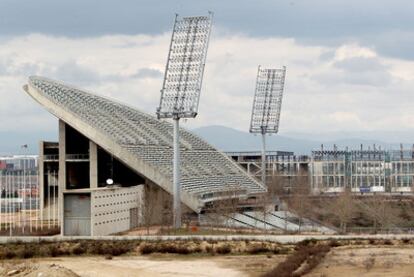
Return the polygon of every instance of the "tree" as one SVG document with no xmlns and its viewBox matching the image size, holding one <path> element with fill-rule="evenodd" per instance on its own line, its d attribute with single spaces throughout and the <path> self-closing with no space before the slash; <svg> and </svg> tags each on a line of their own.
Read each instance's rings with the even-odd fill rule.
<svg viewBox="0 0 414 277">
<path fill-rule="evenodd" d="M 347 233 L 347 226 L 352 220 L 357 210 L 356 203 L 351 191 L 349 189 L 345 189 L 345 191 L 339 194 L 339 195 L 335 200 L 330 206 L 332 213 L 336 215 L 340 222 L 340 228 L 343 233 Z"/>
<path fill-rule="evenodd" d="M 288 202 L 289 210 L 292 210 L 298 217 L 299 222 L 298 223 L 299 227 L 298 232 L 300 232 L 303 223 L 303 219 L 310 216 L 313 208 L 312 203 L 310 199 L 310 194 L 308 178 L 305 176 L 296 176 L 293 181 L 293 185 L 290 196 L 288 198 Z"/>
<path fill-rule="evenodd" d="M 399 210 L 395 208 L 392 204 L 391 199 L 386 196 L 380 195 L 375 193 L 374 195 L 358 202 L 361 209 L 365 216 L 373 221 L 374 232 L 378 232 L 378 227 L 384 228 L 388 228 L 397 225 L 400 221 L 399 214 Z"/>
<path fill-rule="evenodd" d="M 209 216 L 208 220 L 215 226 L 219 226 L 225 224 L 226 227 L 229 227 L 229 222 L 234 215 L 238 210 L 239 204 L 239 200 L 238 196 L 237 191 L 229 190 L 231 191 L 223 192 L 222 193 L 224 199 L 222 199 L 210 202 L 208 208 L 209 212 Z"/>
</svg>

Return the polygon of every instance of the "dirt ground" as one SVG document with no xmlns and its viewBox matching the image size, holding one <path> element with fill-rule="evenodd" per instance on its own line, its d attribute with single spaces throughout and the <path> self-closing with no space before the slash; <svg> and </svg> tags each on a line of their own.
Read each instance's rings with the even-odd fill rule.
<svg viewBox="0 0 414 277">
<path fill-rule="evenodd" d="M 307 277 L 345 277 L 354 276 L 391 277 L 410 277 L 414 276 L 414 248 L 385 246 L 367 246 L 363 247 L 348 246 L 344 247 L 339 247 L 334 249 L 327 255 L 322 263 L 310 273 Z"/>
<path fill-rule="evenodd" d="M 0 276 L 11 276 L 15 277 L 26 276 L 36 276 L 49 277 L 60 276 L 69 277 L 80 276 L 85 277 L 142 276 L 223 276 L 229 277 L 244 276 L 259 276 L 265 272 L 269 271 L 273 266 L 285 258 L 281 255 L 265 256 L 267 255 L 243 256 L 197 257 L 170 255 L 155 255 L 150 257 L 134 256 L 126 256 L 118 257 L 108 260 L 103 257 L 72 257 L 50 258 L 32 259 L 20 262 L 16 260 L 2 263 L 1 267 Z"/>
<path fill-rule="evenodd" d="M 80 276 L 84 277 L 135 276 L 224 276 L 228 277 L 237 276 L 257 277 L 269 271 L 285 259 L 286 255 L 228 255 L 220 256 L 161 254 L 152 254 L 147 256 L 137 255 L 126 255 L 107 259 L 102 256 L 88 256 L 45 258 L 36 258 L 24 260 L 14 259 L 0 262 L 0 276 L 6 276 L 19 277 L 23 276 L 36 277 L 73 277 Z M 342 246 L 333 248 L 324 259 L 307 277 L 329 277 L 370 276 L 374 277 L 414 276 L 414 249 L 412 245 L 396 244 L 394 241 L 394 245 L 373 245 L 367 244 Z"/>
<path fill-rule="evenodd" d="M 70 270 L 59 265 L 51 263 L 49 264 L 45 264 L 39 263 L 39 264 L 28 262 L 23 262 L 13 262 L 5 263 L 1 264 L 0 269 L 0 276 L 27 277 L 76 277 L 80 276 Z"/>
</svg>

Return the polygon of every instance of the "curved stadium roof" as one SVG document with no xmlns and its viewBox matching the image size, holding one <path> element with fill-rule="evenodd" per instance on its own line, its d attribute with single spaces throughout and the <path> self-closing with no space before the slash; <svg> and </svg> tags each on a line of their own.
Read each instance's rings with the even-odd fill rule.
<svg viewBox="0 0 414 277">
<path fill-rule="evenodd" d="M 166 121 L 160 121 L 154 116 L 146 114 L 128 106 L 106 98 L 92 94 L 62 83 L 41 77 L 30 77 L 28 84 L 24 88 L 32 97 L 51 113 L 71 126 L 117 158 L 139 174 L 171 193 L 173 186 L 172 180 L 173 130 L 172 124 Z M 265 192 L 264 186 L 250 176 L 232 160 L 195 135 L 181 128 L 180 133 L 182 202 L 195 211 L 200 211 L 204 203 L 228 197 L 245 197 L 251 194 Z"/>
</svg>

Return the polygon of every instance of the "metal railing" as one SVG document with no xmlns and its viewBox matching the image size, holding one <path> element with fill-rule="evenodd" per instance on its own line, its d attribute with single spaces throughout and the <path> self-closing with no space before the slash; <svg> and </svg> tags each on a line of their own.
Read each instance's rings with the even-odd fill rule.
<svg viewBox="0 0 414 277">
<path fill-rule="evenodd" d="M 66 154 L 66 160 L 89 160 L 89 154 Z"/>
<path fill-rule="evenodd" d="M 55 154 L 51 155 L 44 155 L 43 157 L 45 161 L 51 160 L 54 161 L 58 161 L 59 157 L 59 155 Z"/>
</svg>

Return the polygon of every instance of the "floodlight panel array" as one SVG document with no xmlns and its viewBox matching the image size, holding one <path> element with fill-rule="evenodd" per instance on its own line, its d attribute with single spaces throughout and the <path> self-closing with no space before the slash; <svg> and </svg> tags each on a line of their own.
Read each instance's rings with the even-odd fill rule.
<svg viewBox="0 0 414 277">
<path fill-rule="evenodd" d="M 159 118 L 169 118 L 173 117 L 184 118 L 194 117 L 197 115 L 204 68 L 210 33 L 211 27 L 211 16 L 206 16 L 186 17 L 180 18 L 177 16 L 175 21 L 167 63 L 161 95 L 160 105 L 157 110 L 157 114 Z"/>
<path fill-rule="evenodd" d="M 277 133 L 279 128 L 279 123 L 281 106 L 283 94 L 286 71 L 286 67 L 279 69 L 266 69 L 259 67 L 257 78 L 256 87 L 251 118 L 250 133 L 260 133 L 264 134 L 269 133 Z"/>
</svg>

